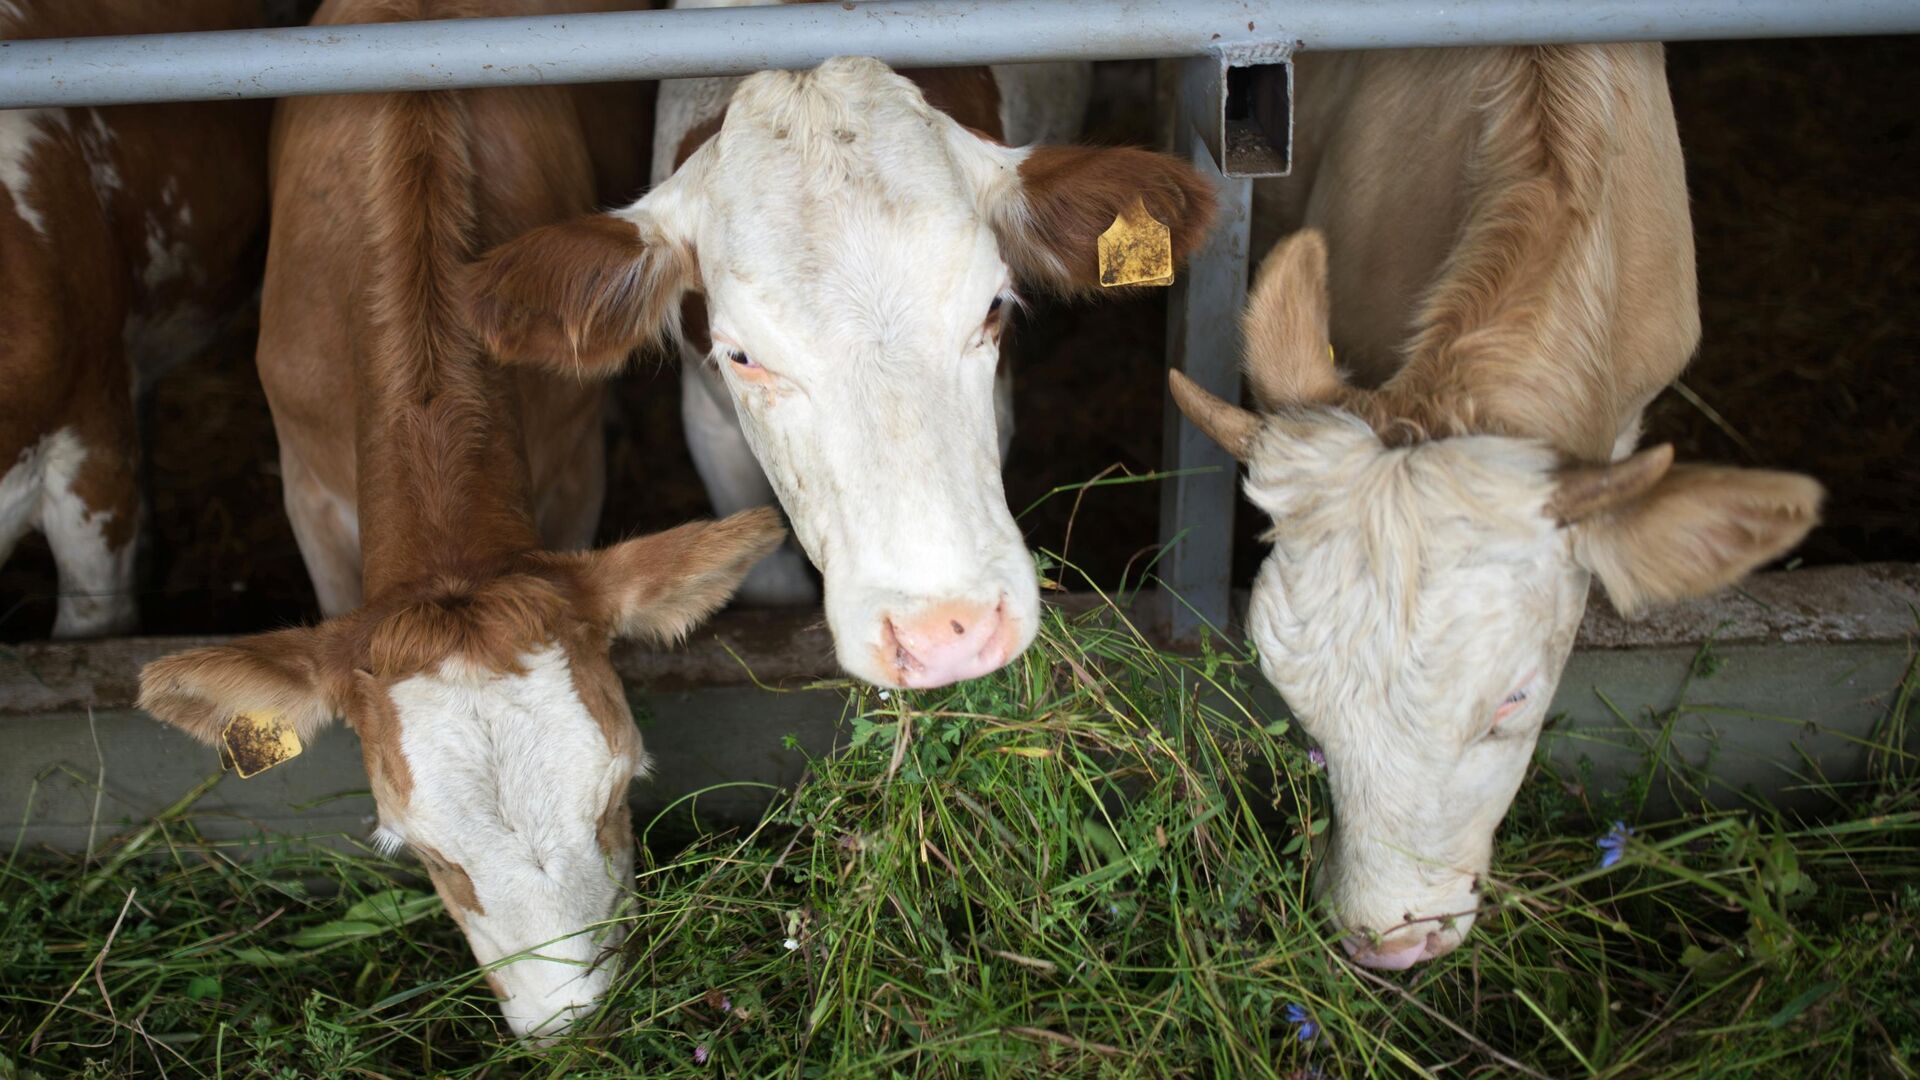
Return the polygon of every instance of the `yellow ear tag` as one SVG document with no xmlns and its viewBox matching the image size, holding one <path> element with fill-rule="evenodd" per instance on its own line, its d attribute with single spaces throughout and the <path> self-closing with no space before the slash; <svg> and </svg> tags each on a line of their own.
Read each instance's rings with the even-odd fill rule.
<svg viewBox="0 0 1920 1080">
<path fill-rule="evenodd" d="M 242 779 L 251 778 L 302 753 L 303 747 L 292 725 L 274 714 L 244 712 L 237 714 L 229 723 L 222 735 L 223 755 Z"/>
<path fill-rule="evenodd" d="M 1130 205 L 1115 217 L 1113 224 L 1098 237 L 1098 264 L 1100 283 L 1104 288 L 1140 285 L 1169 286 L 1174 280 L 1173 258 L 1169 228 L 1151 215 L 1137 195 Z"/>
</svg>

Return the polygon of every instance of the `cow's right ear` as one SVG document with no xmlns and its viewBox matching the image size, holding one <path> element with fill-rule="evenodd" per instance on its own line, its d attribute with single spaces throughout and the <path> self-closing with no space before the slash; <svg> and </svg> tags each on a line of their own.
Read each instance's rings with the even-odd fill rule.
<svg viewBox="0 0 1920 1080">
<path fill-rule="evenodd" d="M 205 743 L 216 744 L 229 723 L 240 713 L 266 714 L 290 723 L 303 740 L 342 714 L 349 690 L 350 664 L 332 662 L 336 623 L 315 627 L 295 628 L 238 639 L 231 643 L 181 652 L 149 663 L 141 671 L 139 707 Z"/>
<path fill-rule="evenodd" d="M 621 368 L 633 350 L 672 328 L 683 294 L 698 284 L 696 264 L 690 246 L 668 236 L 648 206 L 651 196 L 622 212 L 598 214 L 538 228 L 496 248 L 470 267 L 467 285 L 470 316 L 486 348 L 501 361 L 534 365 L 578 375 L 607 376 Z"/>
</svg>

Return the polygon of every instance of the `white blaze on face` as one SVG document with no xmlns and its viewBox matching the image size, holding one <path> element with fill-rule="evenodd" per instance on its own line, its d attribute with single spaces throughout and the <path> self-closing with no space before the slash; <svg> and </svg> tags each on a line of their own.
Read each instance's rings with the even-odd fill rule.
<svg viewBox="0 0 1920 1080">
<path fill-rule="evenodd" d="M 460 869 L 471 882 L 475 908 L 456 913 L 478 961 L 485 966 L 521 955 L 492 972 L 503 994 L 502 1011 L 516 1035 L 553 1034 L 593 1008 L 610 983 L 607 921 L 613 918 L 632 877 L 631 850 L 604 853 L 599 844 L 599 824 L 616 792 L 624 792 L 640 763 L 614 752 L 578 694 L 565 649 L 555 646 L 524 656 L 522 675 L 477 672 L 454 665 L 395 683 L 390 690 L 413 788 L 400 817 L 382 821 L 385 832 Z"/>
<path fill-rule="evenodd" d="M 1010 276 L 981 208 L 991 195 L 1017 183 L 1017 154 L 982 142 L 927 105 L 910 83 L 873 61 L 842 59 L 805 74 L 769 73 L 745 79 L 732 99 L 724 126 L 637 215 L 671 216 L 698 255 L 715 355 L 748 442 L 792 520 L 796 535 L 825 578 L 827 615 L 843 666 L 880 685 L 935 686 L 993 671 L 1027 646 L 1037 626 L 1038 594 L 1030 556 L 1007 508 L 1001 480 L 994 398 L 997 338 L 986 329 L 989 312 L 1010 287 Z"/>
<path fill-rule="evenodd" d="M 1246 493 L 1274 517 L 1273 547 L 1256 580 L 1249 621 L 1266 673 L 1326 753 L 1335 806 L 1332 838 L 1318 884 L 1358 961 L 1375 967 L 1402 968 L 1451 950 L 1465 937 L 1478 906 L 1477 879 L 1489 866 L 1494 835 L 1522 780 L 1584 608 L 1589 576 L 1571 556 L 1568 539 L 1545 512 L 1555 460 L 1543 447 L 1507 438 L 1459 438 L 1390 451 L 1350 415 L 1311 411 L 1268 421 L 1252 451 Z"/>
</svg>

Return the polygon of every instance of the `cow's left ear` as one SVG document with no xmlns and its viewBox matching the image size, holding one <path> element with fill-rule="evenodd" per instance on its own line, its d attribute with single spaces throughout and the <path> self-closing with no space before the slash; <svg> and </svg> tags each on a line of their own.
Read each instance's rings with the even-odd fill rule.
<svg viewBox="0 0 1920 1080">
<path fill-rule="evenodd" d="M 1575 558 L 1600 580 L 1618 611 L 1631 618 L 1652 605 L 1703 595 L 1729 585 L 1797 545 L 1817 522 L 1824 489 L 1810 477 L 1776 471 L 1699 466 L 1668 466 L 1670 449 L 1660 446 L 1610 466 L 1565 472 L 1554 495 L 1555 515 L 1573 532 Z"/>
<path fill-rule="evenodd" d="M 1169 156 L 1140 149 L 1073 146 L 1039 146 L 1019 152 L 1017 192 L 1010 192 L 994 217 L 1003 256 L 1023 284 L 1067 295 L 1083 295 L 1101 291 L 1098 251 L 1099 238 L 1139 199 L 1151 216 L 1169 228 L 1174 265 L 1179 266 L 1200 246 L 1212 224 L 1217 200 L 1212 184 L 1193 167 Z"/>
</svg>

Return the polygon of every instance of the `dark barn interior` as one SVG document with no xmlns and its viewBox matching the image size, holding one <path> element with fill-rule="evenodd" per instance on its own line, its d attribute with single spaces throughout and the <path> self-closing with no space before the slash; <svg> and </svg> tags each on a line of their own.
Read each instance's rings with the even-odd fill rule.
<svg viewBox="0 0 1920 1080">
<path fill-rule="evenodd" d="M 1920 327 L 1911 310 L 1920 236 L 1920 136 L 1912 103 L 1920 98 L 1920 42 L 1907 38 L 1672 45 L 1668 66 L 1692 189 L 1705 334 L 1698 359 L 1650 411 L 1648 441 L 1673 440 L 1685 458 L 1805 470 L 1830 488 L 1826 520 L 1795 558 L 1811 564 L 1920 559 L 1919 468 L 1912 455 L 1920 390 Z M 217 347 L 163 379 L 146 407 L 149 495 L 141 604 L 144 634 L 207 634 L 265 630 L 319 614 L 281 505 L 275 438 L 253 367 L 253 325 L 244 321 Z M 1037 301 L 1013 334 L 1018 429 L 1007 471 L 1008 498 L 1034 546 L 1064 552 L 1094 582 L 1111 587 L 1152 555 L 1158 530 L 1158 488 L 1153 482 L 1092 488 L 1077 503 L 1073 492 L 1042 498 L 1061 485 L 1152 473 L 1160 458 L 1165 296 L 1154 294 L 1080 309 Z M 652 357 L 619 381 L 608 413 L 609 496 L 601 531 L 607 539 L 667 526 L 710 512 L 681 439 L 675 369 Z M 0 641 L 44 638 L 53 619 L 54 568 L 43 539 L 31 536 L 0 571 Z M 1140 144 L 1151 141 L 1152 64 L 1103 64 L 1088 132 L 1093 141 Z M 1243 585 L 1259 560 L 1256 517 L 1242 507 L 1235 570 Z"/>
</svg>

